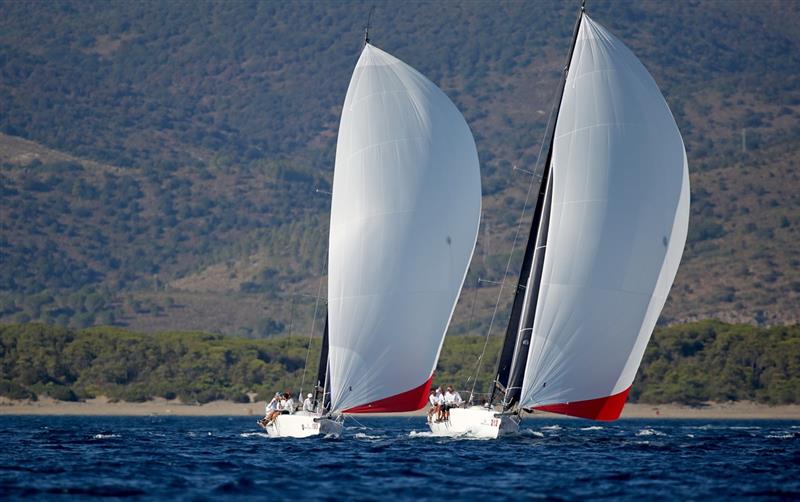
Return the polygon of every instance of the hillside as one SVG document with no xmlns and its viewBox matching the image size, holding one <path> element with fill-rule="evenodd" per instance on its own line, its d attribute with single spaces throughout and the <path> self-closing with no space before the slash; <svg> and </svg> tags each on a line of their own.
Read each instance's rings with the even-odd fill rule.
<svg viewBox="0 0 800 502">
<path fill-rule="evenodd" d="M 0 395 L 16 399 L 36 399 L 40 394 L 63 400 L 74 400 L 104 395 L 113 399 L 138 402 L 157 397 L 180 398 L 185 402 L 205 402 L 221 399 L 249 402 L 247 393 L 255 393 L 263 400 L 277 390 L 298 391 L 302 383 L 307 391 L 317 367 L 319 339 L 313 339 L 310 352 L 307 337 L 279 337 L 262 340 L 252 340 L 204 333 L 172 332 L 145 334 L 105 327 L 80 330 L 32 324 L 28 325 L 0 325 Z M 657 329 L 647 349 L 629 398 L 630 402 L 696 404 L 708 401 L 729 401 L 746 400 L 769 404 L 800 403 L 800 326 L 765 328 L 705 321 Z M 435 385 L 454 385 L 465 393 L 470 392 L 475 376 L 475 363 L 485 340 L 480 336 L 447 337 L 435 375 Z M 475 391 L 479 394 L 485 392 L 494 367 L 493 356 L 482 365 Z M 497 337 L 492 337 L 489 354 L 497 354 L 499 347 Z"/>
<path fill-rule="evenodd" d="M 340 108 L 362 39 L 361 31 L 370 4 L 341 2 L 299 4 L 108 2 L 102 5 L 0 1 L 0 322 L 37 320 L 76 328 L 109 323 L 145 331 L 189 329 L 254 337 L 318 332 L 324 315 L 325 257 L 330 184 Z M 661 323 L 675 323 L 711 317 L 733 322 L 767 325 L 800 322 L 800 184 L 796 167 L 800 158 L 800 4 L 790 2 L 629 3 L 590 1 L 589 13 L 623 39 L 639 56 L 661 86 L 683 134 L 689 157 L 693 201 L 689 243 Z M 411 64 L 441 86 L 463 112 L 475 134 L 481 160 L 484 212 L 476 254 L 450 330 L 454 333 L 485 333 L 499 294 L 499 327 L 506 321 L 510 288 L 499 291 L 518 221 L 527 227 L 531 213 L 521 211 L 574 21 L 575 5 L 553 1 L 536 3 L 421 3 L 379 5 L 373 22 L 372 41 Z M 521 250 L 516 246 L 510 281 Z"/>
</svg>

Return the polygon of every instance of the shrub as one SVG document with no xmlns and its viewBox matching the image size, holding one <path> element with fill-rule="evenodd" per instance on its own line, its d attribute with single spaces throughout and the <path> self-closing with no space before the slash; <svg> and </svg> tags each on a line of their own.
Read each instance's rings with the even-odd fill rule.
<svg viewBox="0 0 800 502">
<path fill-rule="evenodd" d="M 0 380 L 0 395 L 14 400 L 21 400 L 28 399 L 33 401 L 37 401 L 37 395 L 33 392 L 15 382 L 3 379 L 5 380 Z"/>
</svg>

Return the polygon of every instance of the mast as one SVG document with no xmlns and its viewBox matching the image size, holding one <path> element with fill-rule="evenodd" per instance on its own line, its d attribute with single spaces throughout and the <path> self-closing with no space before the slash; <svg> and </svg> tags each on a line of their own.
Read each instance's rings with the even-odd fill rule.
<svg viewBox="0 0 800 502">
<path fill-rule="evenodd" d="M 365 46 L 370 43 L 369 32 L 371 25 L 371 20 L 374 10 L 374 5 L 372 5 L 369 12 L 368 16 L 368 20 L 364 30 L 364 44 Z"/>
<path fill-rule="evenodd" d="M 329 347 L 328 326 L 328 319 L 326 314 L 326 320 L 325 324 L 316 380 L 314 398 L 314 407 L 316 408 L 318 402 L 322 401 L 322 412 L 328 408 L 330 403 L 329 394 L 326 393 L 329 375 L 328 352 Z"/>
<path fill-rule="evenodd" d="M 550 208 L 549 191 L 554 135 L 569 68 L 585 8 L 585 0 L 583 0 L 573 31 L 572 41 L 559 85 L 553 115 L 549 121 L 544 140 L 548 142 L 548 148 L 538 195 L 528 239 L 506 334 L 498 363 L 497 372 L 491 394 L 490 403 L 494 404 L 498 397 L 498 392 L 502 394 L 502 402 L 505 410 L 509 409 L 519 401 L 525 368 L 543 267 Z"/>
</svg>

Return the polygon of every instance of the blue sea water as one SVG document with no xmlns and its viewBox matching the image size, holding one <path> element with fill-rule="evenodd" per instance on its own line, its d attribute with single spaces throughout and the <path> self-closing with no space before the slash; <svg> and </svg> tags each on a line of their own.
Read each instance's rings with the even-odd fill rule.
<svg viewBox="0 0 800 502">
<path fill-rule="evenodd" d="M 347 421 L 342 439 L 271 439 L 259 432 L 252 417 L 60 417 L 2 416 L 0 424 L 0 500 L 106 497 L 144 499 L 213 499 L 238 498 L 373 500 L 516 498 L 578 499 L 604 497 L 618 499 L 800 499 L 800 421 L 623 420 L 608 424 L 569 420 L 536 419 L 524 421 L 519 436 L 492 440 L 430 438 L 423 418 L 361 418 Z"/>
</svg>

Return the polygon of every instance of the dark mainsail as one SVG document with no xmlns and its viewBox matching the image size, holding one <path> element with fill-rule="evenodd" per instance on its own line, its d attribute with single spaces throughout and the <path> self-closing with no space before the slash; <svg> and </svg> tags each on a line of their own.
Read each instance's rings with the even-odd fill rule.
<svg viewBox="0 0 800 502">
<path fill-rule="evenodd" d="M 524 377 L 543 268 L 550 214 L 552 157 L 556 126 L 570 64 L 574 50 L 584 10 L 583 4 L 574 27 L 572 41 L 557 93 L 558 99 L 546 131 L 545 140 L 548 145 L 546 157 L 529 235 L 505 337 L 489 402 L 494 405 L 501 393 L 504 411 L 512 408 L 519 400 Z"/>
</svg>

